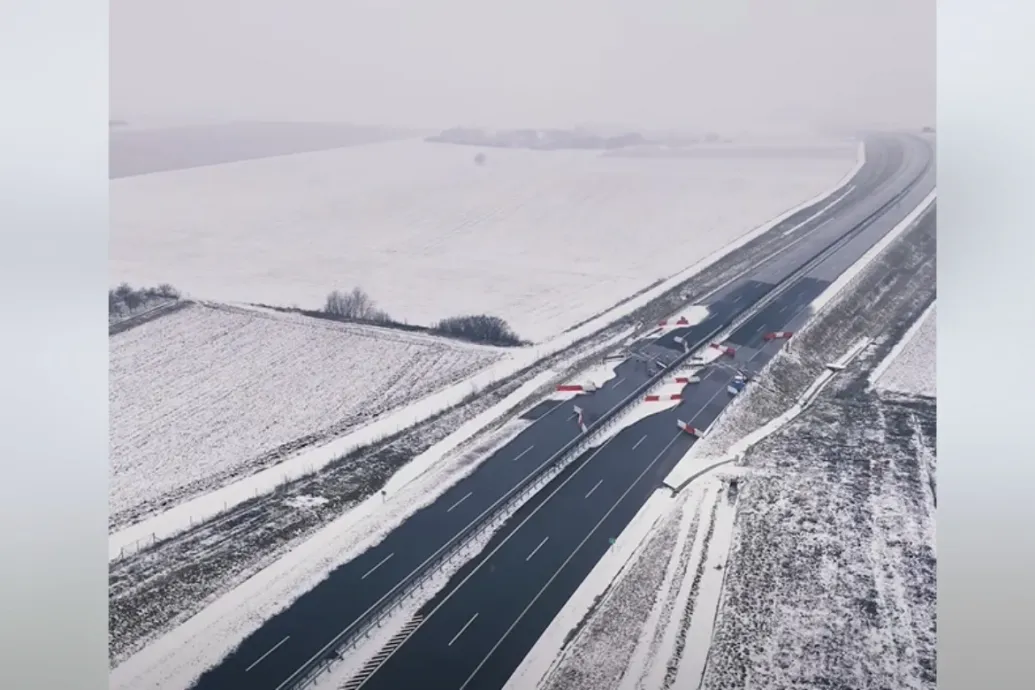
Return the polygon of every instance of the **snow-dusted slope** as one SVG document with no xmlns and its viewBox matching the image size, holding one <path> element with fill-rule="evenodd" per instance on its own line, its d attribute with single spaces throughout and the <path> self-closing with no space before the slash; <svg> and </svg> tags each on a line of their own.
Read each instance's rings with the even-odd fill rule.
<svg viewBox="0 0 1035 690">
<path fill-rule="evenodd" d="M 115 525 L 137 515 L 212 488 L 246 472 L 269 465 L 305 443 L 348 430 L 396 406 L 446 386 L 495 361 L 503 354 L 500 350 L 391 330 L 361 327 L 303 318 L 193 305 L 110 338 L 110 509 Z"/>
</svg>

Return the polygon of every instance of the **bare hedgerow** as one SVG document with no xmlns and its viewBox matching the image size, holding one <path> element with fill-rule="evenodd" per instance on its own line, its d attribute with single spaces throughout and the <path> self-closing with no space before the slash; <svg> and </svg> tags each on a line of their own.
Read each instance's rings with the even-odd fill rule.
<svg viewBox="0 0 1035 690">
<path fill-rule="evenodd" d="M 170 284 L 162 284 L 156 287 L 133 288 L 130 284 L 123 282 L 115 288 L 108 291 L 109 307 L 109 317 L 130 315 L 143 308 L 148 308 L 159 302 L 179 300 L 181 296 L 180 292 Z"/>
<path fill-rule="evenodd" d="M 475 342 L 497 345 L 508 346 L 521 345 L 522 341 L 510 327 L 505 320 L 499 317 L 486 315 L 467 315 L 443 319 L 436 324 L 434 330 L 442 334 L 466 339 Z"/>
<path fill-rule="evenodd" d="M 526 344 L 501 317 L 487 315 L 466 315 L 446 318 L 441 320 L 432 327 L 414 326 L 395 321 L 389 314 L 379 308 L 373 298 L 360 287 L 355 287 L 349 292 L 334 290 L 327 297 L 321 314 L 336 319 L 418 330 L 477 343 L 501 346 L 518 346 Z"/>
<path fill-rule="evenodd" d="M 393 321 L 387 313 L 377 307 L 376 303 L 362 288 L 356 287 L 347 293 L 337 290 L 332 291 L 327 297 L 324 308 L 325 313 L 344 319 L 376 323 L 389 323 Z"/>
</svg>

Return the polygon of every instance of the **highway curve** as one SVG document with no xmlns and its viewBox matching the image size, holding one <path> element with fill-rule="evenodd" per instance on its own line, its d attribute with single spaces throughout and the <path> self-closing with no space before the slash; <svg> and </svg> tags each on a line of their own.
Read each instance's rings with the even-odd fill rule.
<svg viewBox="0 0 1035 690">
<path fill-rule="evenodd" d="M 724 341 L 736 349 L 735 366 L 758 369 L 779 351 L 785 341 L 763 341 L 766 332 L 798 329 L 808 318 L 808 304 L 903 218 L 934 188 L 931 146 L 916 137 L 881 135 L 867 138 L 867 161 L 842 199 L 817 215 L 830 201 L 816 203 L 811 218 L 801 212 L 769 231 L 783 238 L 780 249 L 704 300 L 711 312 L 703 323 L 639 342 L 632 348 L 644 356 L 624 360 L 604 388 L 571 401 L 550 403 L 536 421 L 428 507 L 418 511 L 380 543 L 332 572 L 330 576 L 259 628 L 217 666 L 205 672 L 193 687 L 199 690 L 286 690 L 296 685 L 312 662 L 336 652 L 330 643 L 451 538 L 581 432 L 571 415 L 574 403 L 584 408 L 587 423 L 610 410 L 653 374 L 647 359 L 670 363 L 684 352 L 675 335 L 693 342 L 749 308 L 837 239 L 845 237 L 881 208 L 901 197 L 848 242 L 791 283 L 789 287 Z M 489 546 L 420 611 L 411 636 L 370 675 L 349 685 L 352 690 L 500 688 L 604 552 L 696 439 L 677 428 L 676 419 L 705 429 L 730 401 L 726 388 L 735 371 L 718 363 L 703 370 L 704 381 L 686 386 L 680 405 L 625 428 L 600 448 L 587 452 L 533 498 L 495 536 Z"/>
</svg>

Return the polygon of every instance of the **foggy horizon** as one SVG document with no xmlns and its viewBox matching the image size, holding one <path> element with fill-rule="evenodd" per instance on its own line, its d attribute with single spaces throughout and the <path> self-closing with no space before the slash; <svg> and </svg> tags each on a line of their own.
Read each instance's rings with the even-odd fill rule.
<svg viewBox="0 0 1035 690">
<path fill-rule="evenodd" d="M 568 127 L 581 125 L 755 133 L 933 126 L 935 97 L 935 2 L 874 1 L 821 5 L 803 0 L 731 0 L 690 3 L 673 0 L 527 0 L 517 3 L 470 0 L 441 0 L 435 4 L 410 0 L 250 0 L 187 0 L 163 4 L 152 0 L 112 0 L 111 11 L 110 119 L 175 124 L 205 121 L 307 121 L 427 129 L 465 125 L 491 127 Z"/>
</svg>

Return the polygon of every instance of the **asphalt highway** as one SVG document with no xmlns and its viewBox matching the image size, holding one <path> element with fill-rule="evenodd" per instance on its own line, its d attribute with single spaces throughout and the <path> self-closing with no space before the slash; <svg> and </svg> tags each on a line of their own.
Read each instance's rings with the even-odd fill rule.
<svg viewBox="0 0 1035 690">
<path fill-rule="evenodd" d="M 705 380 L 685 387 L 680 404 L 627 427 L 602 446 L 583 455 L 520 510 L 477 558 L 465 565 L 440 594 L 423 608 L 413 634 L 360 686 L 366 690 L 499 688 L 608 547 L 697 438 L 677 429 L 676 418 L 706 429 L 731 399 L 725 389 L 736 370 L 719 362 L 701 372 Z M 238 648 L 193 685 L 199 690 L 285 690 L 292 686 L 298 670 L 314 658 L 334 652 L 326 646 L 447 541 L 581 432 L 571 414 L 574 403 L 582 406 L 588 423 L 614 407 L 654 373 L 650 359 L 670 363 L 683 352 L 674 336 L 693 342 L 744 310 L 904 188 L 932 156 L 926 144 L 902 137 L 875 137 L 867 142 L 867 160 L 848 194 L 819 214 L 829 200 L 793 216 L 770 232 L 784 234 L 787 242 L 754 269 L 720 289 L 707 300 L 710 314 L 702 323 L 641 341 L 632 347 L 639 354 L 618 364 L 615 377 L 598 391 L 542 408 L 535 422 L 432 504 L 414 514 L 376 546 L 335 570 L 331 575 L 245 639 Z M 791 329 L 808 317 L 808 304 L 916 205 L 906 200 L 799 280 L 724 341 L 738 350 L 730 364 L 748 369 L 759 368 L 780 350 L 784 341 L 763 341 L 765 332 Z M 919 201 L 933 186 L 933 172 L 918 186 Z"/>
</svg>

